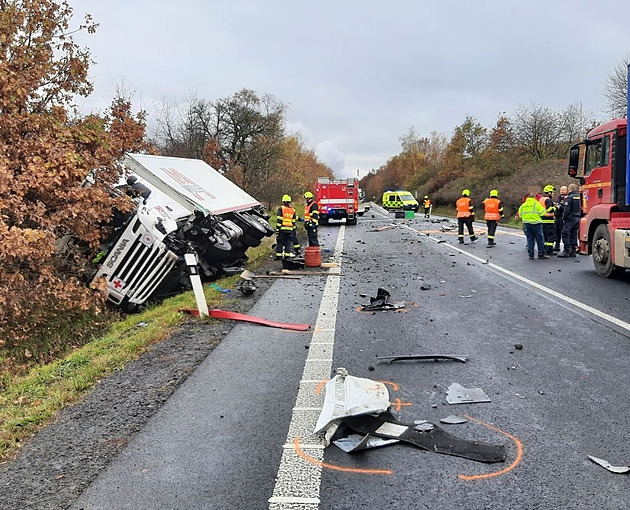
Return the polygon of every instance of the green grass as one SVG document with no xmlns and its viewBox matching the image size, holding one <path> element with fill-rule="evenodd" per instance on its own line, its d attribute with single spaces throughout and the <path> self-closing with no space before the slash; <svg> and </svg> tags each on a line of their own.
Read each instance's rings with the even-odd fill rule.
<svg viewBox="0 0 630 510">
<path fill-rule="evenodd" d="M 149 346 L 167 338 L 176 327 L 188 317 L 178 311 L 184 308 L 197 308 L 193 292 L 185 292 L 147 309 L 141 313 L 128 316 L 112 324 L 104 335 L 74 350 L 54 362 L 34 367 L 23 373 L 4 373 L 0 378 L 0 461 L 12 457 L 20 447 L 23 439 L 31 435 L 39 428 L 49 423 L 58 411 L 66 406 L 80 401 L 95 384 L 113 371 L 121 369 L 130 361 L 135 359 L 145 352 Z M 251 270 L 270 254 L 271 238 L 265 238 L 259 247 L 247 250 L 250 261 L 248 266 Z M 227 299 L 221 292 L 204 285 L 204 290 L 209 308 L 217 307 Z M 239 277 L 235 276 L 215 281 L 220 287 L 233 289 Z"/>
</svg>

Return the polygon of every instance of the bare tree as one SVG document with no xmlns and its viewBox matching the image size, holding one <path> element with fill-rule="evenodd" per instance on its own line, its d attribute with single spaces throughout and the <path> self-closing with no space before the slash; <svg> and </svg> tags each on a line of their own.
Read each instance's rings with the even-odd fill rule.
<svg viewBox="0 0 630 510">
<path fill-rule="evenodd" d="M 521 146 L 525 151 L 538 159 L 543 159 L 560 156 L 564 156 L 558 146 L 562 133 L 562 120 L 560 114 L 546 107 L 538 105 L 532 103 L 528 106 L 520 106 L 515 113 L 512 122 L 514 129 L 514 139 L 517 145 Z"/>
<path fill-rule="evenodd" d="M 616 65 L 613 70 L 609 72 L 607 79 L 604 85 L 604 95 L 607 99 L 608 103 L 608 112 L 615 117 L 625 117 L 627 114 L 627 99 L 628 77 L 628 65 L 630 62 L 630 53 L 628 53 L 623 60 Z"/>
</svg>

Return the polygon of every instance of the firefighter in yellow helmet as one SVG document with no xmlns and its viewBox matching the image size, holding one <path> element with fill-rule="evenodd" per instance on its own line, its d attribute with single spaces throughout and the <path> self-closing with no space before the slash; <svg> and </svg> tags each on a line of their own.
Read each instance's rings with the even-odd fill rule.
<svg viewBox="0 0 630 510">
<path fill-rule="evenodd" d="M 474 208 L 469 197 L 470 193 L 470 189 L 464 189 L 461 196 L 456 203 L 458 226 L 458 241 L 460 244 L 464 244 L 464 226 L 466 226 L 472 243 L 477 239 L 474 233 L 473 225 L 474 217 Z"/>
<path fill-rule="evenodd" d="M 425 219 L 429 219 L 430 218 L 431 208 L 431 201 L 428 196 L 429 195 L 425 195 L 423 201 L 424 214 Z"/>
<path fill-rule="evenodd" d="M 556 238 L 555 218 L 556 206 L 553 199 L 553 194 L 555 191 L 555 187 L 550 184 L 543 187 L 543 195 L 539 200 L 540 204 L 545 208 L 545 213 L 541 216 L 544 239 L 545 250 L 546 256 L 556 255 L 553 249 L 555 244 Z"/>
<path fill-rule="evenodd" d="M 289 258 L 294 257 L 293 246 L 294 233 L 296 225 L 296 215 L 295 211 L 291 205 L 291 197 L 285 193 L 282 198 L 283 205 L 279 207 L 277 211 L 276 222 L 277 243 L 276 246 L 276 259 Z"/>
<path fill-rule="evenodd" d="M 312 192 L 308 191 L 304 195 L 306 202 L 304 216 L 304 223 L 308 238 L 309 246 L 319 246 L 317 233 L 318 229 L 319 216 L 318 205 Z"/>
<path fill-rule="evenodd" d="M 497 226 L 499 220 L 504 217 L 504 211 L 502 203 L 498 198 L 498 190 L 494 189 L 489 192 L 489 198 L 487 198 L 482 202 L 484 209 L 484 218 L 486 221 L 488 242 L 487 246 L 491 247 L 495 246 L 495 234 Z"/>
</svg>

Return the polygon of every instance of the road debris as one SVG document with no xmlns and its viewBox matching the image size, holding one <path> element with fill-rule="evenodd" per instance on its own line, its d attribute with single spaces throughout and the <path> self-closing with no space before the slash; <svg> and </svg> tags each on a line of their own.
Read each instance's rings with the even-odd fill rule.
<svg viewBox="0 0 630 510">
<path fill-rule="evenodd" d="M 209 311 L 211 317 L 221 319 L 226 319 L 247 322 L 281 329 L 285 329 L 297 331 L 305 331 L 311 328 L 309 324 L 286 323 L 282 323 L 271 321 L 258 317 L 245 314 L 217 309 L 213 309 Z M 185 313 L 199 317 L 199 311 L 196 309 L 180 309 L 179 312 Z"/>
<path fill-rule="evenodd" d="M 468 420 L 464 418 L 454 415 L 450 415 L 446 417 L 441 419 L 440 420 L 441 423 L 454 425 L 455 424 L 462 424 L 467 422 Z"/>
<path fill-rule="evenodd" d="M 592 456 L 588 455 L 588 458 L 597 464 L 603 467 L 609 471 L 614 473 L 621 474 L 630 473 L 630 466 L 612 466 L 608 461 Z"/>
<path fill-rule="evenodd" d="M 361 435 L 357 434 L 350 434 L 350 435 L 333 440 L 333 443 L 342 450 L 347 453 L 352 453 L 365 450 L 398 443 L 399 439 L 388 439 L 370 435 L 370 434 Z"/>
<path fill-rule="evenodd" d="M 366 304 L 361 306 L 360 311 L 383 311 L 401 309 L 405 307 L 405 301 L 393 303 L 390 300 L 391 294 L 386 290 L 378 287 L 376 297 L 370 297 L 370 304 Z"/>
<path fill-rule="evenodd" d="M 421 284 L 420 290 L 425 291 L 432 289 L 430 284 L 423 284 L 422 286 Z"/>
<path fill-rule="evenodd" d="M 393 439 L 398 439 L 428 451 L 456 456 L 487 463 L 504 461 L 506 457 L 505 447 L 501 445 L 494 445 L 484 442 L 464 439 L 453 436 L 434 424 L 423 424 L 417 425 L 404 423 L 396 420 L 390 412 L 385 412 L 378 415 L 364 415 L 345 418 L 344 423 L 359 434 L 368 434 Z M 417 430 L 416 427 L 420 427 L 425 430 Z M 432 425 L 430 429 L 427 425 Z"/>
<path fill-rule="evenodd" d="M 459 298 L 471 298 L 474 296 L 470 295 L 458 295 Z"/>
<path fill-rule="evenodd" d="M 395 228 L 397 228 L 397 225 L 395 224 L 390 224 L 388 225 L 387 225 L 370 230 L 367 232 L 381 232 Z"/>
<path fill-rule="evenodd" d="M 236 287 L 243 295 L 248 296 L 254 293 L 257 289 L 257 288 L 253 281 L 249 279 L 244 279 Z"/>
<path fill-rule="evenodd" d="M 382 362 L 388 364 L 395 361 L 420 360 L 432 360 L 436 361 L 441 360 L 450 360 L 464 363 L 470 358 L 466 355 L 444 355 L 439 354 L 435 355 L 404 355 L 382 356 L 377 356 L 377 364 Z"/>
<path fill-rule="evenodd" d="M 457 383 L 452 383 L 447 390 L 447 395 L 446 399 L 448 404 L 480 403 L 485 402 L 491 402 L 491 401 L 482 388 L 466 388 Z"/>
</svg>

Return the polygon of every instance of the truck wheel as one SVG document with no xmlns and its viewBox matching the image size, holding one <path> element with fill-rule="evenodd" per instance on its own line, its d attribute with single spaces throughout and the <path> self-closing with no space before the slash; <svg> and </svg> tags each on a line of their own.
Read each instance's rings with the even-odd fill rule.
<svg viewBox="0 0 630 510">
<path fill-rule="evenodd" d="M 357 225 L 357 217 L 352 218 L 354 219 L 347 219 L 347 224 L 350 225 Z"/>
<path fill-rule="evenodd" d="M 607 224 L 600 224 L 595 231 L 592 244 L 592 256 L 595 269 L 599 275 L 606 278 L 619 276 L 624 273 L 625 269 L 613 264 L 611 250 L 611 239 Z"/>
</svg>

